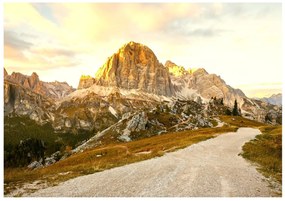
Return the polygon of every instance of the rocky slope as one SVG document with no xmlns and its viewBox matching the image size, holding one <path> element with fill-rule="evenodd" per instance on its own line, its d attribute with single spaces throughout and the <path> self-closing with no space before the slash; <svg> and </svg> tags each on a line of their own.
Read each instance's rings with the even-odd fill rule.
<svg viewBox="0 0 285 201">
<path fill-rule="evenodd" d="M 207 104 L 200 104 L 194 101 L 189 100 L 187 101 L 175 99 L 169 102 L 159 102 L 151 107 L 142 107 L 124 114 L 117 123 L 116 123 L 95 135 L 89 140 L 72 151 L 75 153 L 93 147 L 119 141 L 123 142 L 127 141 L 131 141 L 162 134 L 163 133 L 175 132 L 183 130 L 194 130 L 200 128 L 211 127 L 215 127 L 218 123 L 214 115 L 223 114 L 228 108 L 220 103 L 220 100 L 212 101 Z"/>
<path fill-rule="evenodd" d="M 51 82 L 44 82 L 40 80 L 38 75 L 34 72 L 33 72 L 31 76 L 24 75 L 20 73 L 16 72 L 13 72 L 10 76 L 7 72 L 5 68 L 4 69 L 4 76 L 5 80 L 9 80 L 11 82 L 16 83 L 24 87 L 25 88 L 32 90 L 34 92 L 53 99 L 59 99 L 69 94 L 75 90 L 65 82 L 57 82 L 59 81 Z"/>
</svg>

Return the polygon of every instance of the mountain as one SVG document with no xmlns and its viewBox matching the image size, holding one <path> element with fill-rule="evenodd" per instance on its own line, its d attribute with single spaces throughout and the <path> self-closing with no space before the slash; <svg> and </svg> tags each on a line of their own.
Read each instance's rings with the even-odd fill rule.
<svg viewBox="0 0 285 201">
<path fill-rule="evenodd" d="M 180 97 L 189 98 L 194 95 L 196 97 L 198 93 L 202 98 L 210 100 L 211 97 L 222 98 L 225 105 L 233 106 L 235 99 L 241 104 L 243 103 L 243 98 L 246 98 L 245 94 L 241 90 L 233 88 L 225 83 L 225 81 L 215 74 L 209 74 L 206 70 L 202 68 L 196 69 L 191 69 L 187 71 L 181 66 L 179 66 L 174 63 L 168 60 L 165 65 L 169 72 L 170 72 L 172 84 L 173 82 L 176 87 L 176 95 Z"/>
<path fill-rule="evenodd" d="M 213 99 L 223 99 L 223 104 L 232 108 L 236 99 L 241 112 L 249 118 L 264 122 L 266 114 L 272 109 L 278 113 L 280 113 L 280 109 L 267 105 L 261 104 L 255 100 L 249 98 L 239 89 L 235 89 L 227 84 L 221 77 L 215 74 L 209 74 L 204 68 L 192 69 L 187 70 L 182 66 L 180 66 L 169 60 L 164 65 L 160 63 L 151 49 L 144 45 L 133 42 L 129 42 L 120 48 L 117 52 L 107 59 L 106 63 L 97 71 L 95 77 L 87 76 L 81 76 L 77 90 L 91 88 L 95 88 L 100 86 L 107 87 L 115 87 L 121 90 L 132 90 L 132 93 L 140 96 L 140 93 L 143 92 L 154 95 L 170 97 L 175 99 L 200 101 L 203 103 L 208 103 Z"/>
<path fill-rule="evenodd" d="M 179 66 L 169 60 L 164 65 L 159 62 L 156 56 L 150 48 L 141 44 L 133 42 L 129 42 L 120 48 L 117 52 L 107 59 L 106 63 L 98 70 L 94 78 L 90 76 L 81 76 L 78 88 L 79 89 L 87 88 L 93 85 L 98 85 L 106 87 L 116 87 L 124 89 L 134 89 L 153 94 L 171 97 L 178 97 L 182 99 L 191 99 L 195 100 L 198 96 L 205 101 L 209 101 L 212 97 L 223 98 L 226 105 L 233 106 L 235 99 L 242 105 L 245 95 L 241 90 L 232 88 L 228 85 L 218 76 L 214 74 L 209 74 L 204 68 L 185 70 L 183 66 Z"/>
<path fill-rule="evenodd" d="M 258 100 L 261 100 L 268 103 L 275 105 L 277 105 L 281 106 L 282 104 L 282 94 L 281 93 L 275 94 L 274 94 L 269 97 L 265 97 Z"/>
<path fill-rule="evenodd" d="M 156 56 L 151 49 L 144 45 L 134 42 L 130 42 L 125 45 L 121 48 L 116 53 L 109 57 L 105 64 L 100 68 L 96 74 L 95 79 L 95 83 L 98 85 L 108 87 L 119 87 L 125 89 L 136 89 L 142 91 L 159 95 L 170 96 L 174 95 L 174 88 L 171 82 L 170 78 L 169 73 L 165 67 L 159 62 Z M 86 79 L 82 78 L 79 85 L 79 88 L 82 88 L 83 82 L 86 82 Z M 92 78 L 88 77 L 88 82 L 92 83 Z"/>
<path fill-rule="evenodd" d="M 11 82 L 16 83 L 24 87 L 25 88 L 32 90 L 34 92 L 53 99 L 59 99 L 69 94 L 75 90 L 65 82 L 57 82 L 59 81 L 51 82 L 44 82 L 40 80 L 38 75 L 36 74 L 38 73 L 33 72 L 31 76 L 24 75 L 20 73 L 16 72 L 13 72 L 10 76 L 7 72 L 5 68 L 4 69 L 4 76 L 5 80 L 9 80 Z"/>
<path fill-rule="evenodd" d="M 78 88 L 75 90 L 66 83 L 58 82 L 42 82 L 36 72 L 29 76 L 14 72 L 10 76 L 4 68 L 4 114 L 5 126 L 4 134 L 6 137 L 5 142 L 9 142 L 8 136 L 16 144 L 30 136 L 34 136 L 39 132 L 32 129 L 45 130 L 48 126 L 48 132 L 54 137 L 48 141 L 51 150 L 60 151 L 65 158 L 69 153 L 66 149 L 76 152 L 89 148 L 111 143 L 130 141 L 164 133 L 175 132 L 183 130 L 193 130 L 204 127 L 215 127 L 219 121 L 215 118 L 219 115 L 231 114 L 235 100 L 237 100 L 240 114 L 251 119 L 272 124 L 282 124 L 282 108 L 260 100 L 254 100 L 245 96 L 243 92 L 228 85 L 218 75 L 210 74 L 203 68 L 186 70 L 183 66 L 176 65 L 174 62 L 168 61 L 164 65 L 160 63 L 151 49 L 144 45 L 133 42 L 129 42 L 120 48 L 117 52 L 107 59 L 106 63 L 98 70 L 95 77 L 84 75 L 80 77 Z M 33 125 L 31 130 L 19 130 L 27 121 L 22 118 L 31 120 Z M 17 133 L 16 143 L 11 134 L 11 130 Z M 41 135 L 36 138 L 43 140 L 47 138 L 46 132 L 43 139 Z M 12 147 L 11 143 L 6 146 Z"/>
</svg>

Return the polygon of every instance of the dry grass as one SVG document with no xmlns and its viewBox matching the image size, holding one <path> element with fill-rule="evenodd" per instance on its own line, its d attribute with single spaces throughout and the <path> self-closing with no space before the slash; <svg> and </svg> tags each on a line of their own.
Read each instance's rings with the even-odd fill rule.
<svg viewBox="0 0 285 201">
<path fill-rule="evenodd" d="M 209 139 L 216 136 L 216 135 L 228 132 L 236 131 L 236 127 L 225 126 L 227 127 L 215 128 L 205 128 L 193 131 L 185 131 L 165 134 L 125 143 L 111 144 L 84 151 L 84 152 L 75 154 L 64 160 L 58 162 L 48 167 L 36 170 L 32 170 L 16 168 L 5 168 L 4 174 L 5 194 L 9 193 L 14 188 L 22 185 L 27 182 L 32 182 L 38 180 L 48 181 L 51 186 L 63 181 L 79 176 L 93 173 L 107 169 L 124 165 L 139 161 L 161 156 L 165 153 L 186 147 L 198 142 Z"/>
<path fill-rule="evenodd" d="M 275 129 L 272 129 L 264 124 L 240 117 L 222 116 L 218 117 L 228 125 L 218 128 L 206 128 L 190 131 L 173 132 L 125 143 L 117 143 L 113 140 L 113 144 L 104 145 L 75 154 L 64 160 L 58 162 L 48 167 L 36 170 L 18 169 L 7 168 L 4 172 L 5 194 L 9 193 L 15 187 L 20 187 L 25 183 L 39 180 L 42 181 L 47 181 L 51 185 L 55 185 L 60 182 L 79 176 L 89 174 L 124 165 L 164 155 L 164 153 L 174 151 L 178 149 L 184 148 L 198 142 L 212 138 L 220 134 L 235 131 L 240 127 L 253 127 L 260 128 L 262 132 L 267 133 L 271 136 L 280 136 L 282 127 L 281 126 Z M 281 144 L 281 138 L 276 141 L 272 140 L 268 141 L 267 137 L 262 146 L 266 146 L 271 143 L 272 147 L 276 146 L 276 144 Z M 255 157 L 263 157 L 264 151 L 261 151 L 251 148 L 248 150 L 258 153 Z M 280 170 L 279 161 L 276 169 L 276 170 Z M 248 158 L 253 161 L 255 160 L 249 157 Z M 281 161 L 281 157 L 277 160 Z"/>
<path fill-rule="evenodd" d="M 255 139 L 247 143 L 243 147 L 243 157 L 260 165 L 259 170 L 267 177 L 269 176 L 276 179 L 280 183 L 282 184 L 282 126 L 280 125 L 278 126 L 264 126 L 260 128 L 262 134 L 257 136 Z"/>
<path fill-rule="evenodd" d="M 253 127 L 258 128 L 262 126 L 265 126 L 266 124 L 252 120 L 244 118 L 240 116 L 219 116 L 220 120 L 230 125 L 240 127 Z"/>
<path fill-rule="evenodd" d="M 247 143 L 242 147 L 243 151 L 242 156 L 247 159 L 259 165 L 258 169 L 264 176 L 273 178 L 277 180 L 282 185 L 282 125 L 274 126 L 254 121 L 240 117 L 224 116 L 220 116 L 221 120 L 231 125 L 241 127 L 254 127 L 259 129 L 263 134 L 256 136 L 256 138 Z"/>
</svg>

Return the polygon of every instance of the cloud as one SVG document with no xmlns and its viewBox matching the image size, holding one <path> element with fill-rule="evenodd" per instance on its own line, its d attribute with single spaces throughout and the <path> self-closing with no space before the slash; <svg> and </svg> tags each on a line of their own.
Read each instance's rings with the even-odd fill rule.
<svg viewBox="0 0 285 201">
<path fill-rule="evenodd" d="M 222 29 L 208 28 L 197 28 L 195 29 L 183 29 L 177 30 L 176 29 L 175 34 L 181 34 L 185 36 L 204 37 L 210 37 L 217 36 L 224 32 L 226 32 L 227 31 Z"/>
<path fill-rule="evenodd" d="M 4 45 L 9 46 L 16 49 L 23 50 L 28 49 L 33 46 L 33 43 L 20 39 L 18 34 L 12 31 L 4 30 Z"/>
<path fill-rule="evenodd" d="M 214 29 L 208 28 L 206 29 L 196 29 L 187 31 L 187 33 L 186 34 L 190 36 L 203 36 L 207 37 L 219 35 L 221 33 L 225 31 L 221 29 Z"/>
<path fill-rule="evenodd" d="M 4 45 L 4 62 L 5 60 L 4 66 L 6 63 L 7 59 L 21 62 L 25 62 L 25 58 L 26 59 L 23 53 L 17 49 L 14 48 L 8 45 Z"/>
<path fill-rule="evenodd" d="M 33 54 L 44 55 L 46 57 L 54 57 L 58 56 L 67 57 L 74 57 L 76 55 L 76 51 L 75 53 L 74 51 L 62 48 L 33 48 L 35 49 L 31 49 L 31 51 Z"/>
<path fill-rule="evenodd" d="M 4 66 L 13 66 L 19 69 L 38 69 L 46 72 L 55 72 L 57 68 L 61 68 L 63 72 L 73 68 L 75 75 L 66 77 L 67 81 L 77 80 L 80 74 L 94 74 L 99 67 L 104 64 L 108 56 L 112 55 L 122 45 L 130 41 L 140 42 L 150 47 L 161 62 L 170 59 L 178 64 L 187 67 L 197 66 L 206 68 L 210 72 L 220 74 L 230 84 L 235 85 L 253 80 L 253 82 L 280 80 L 281 75 L 282 31 L 281 19 L 282 13 L 281 4 L 216 3 L 212 4 L 176 3 L 118 3 L 41 3 L 37 4 L 15 3 L 4 3 L 4 29 L 5 33 L 4 60 Z M 260 76 L 255 76 L 257 71 Z"/>
</svg>

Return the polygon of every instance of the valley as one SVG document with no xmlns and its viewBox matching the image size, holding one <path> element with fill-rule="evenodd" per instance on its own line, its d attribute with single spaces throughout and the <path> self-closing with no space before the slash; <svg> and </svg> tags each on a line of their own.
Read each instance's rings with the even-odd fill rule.
<svg viewBox="0 0 285 201">
<path fill-rule="evenodd" d="M 249 98 L 240 90 L 227 85 L 221 77 L 215 74 L 209 74 L 204 68 L 194 69 L 187 69 L 168 60 L 165 64 L 160 63 L 153 51 L 145 45 L 131 41 L 120 48 L 103 64 L 94 77 L 82 74 L 76 90 L 65 82 L 42 82 L 37 74 L 33 72 L 30 76 L 15 72 L 9 74 L 4 70 L 4 196 L 27 196 L 39 188 L 57 185 L 61 186 L 61 182 L 77 177 L 100 172 L 117 171 L 115 167 L 128 168 L 128 164 L 136 165 L 148 163 L 154 160 L 161 161 L 170 156 L 169 161 L 176 161 L 173 155 L 216 140 L 225 138 L 235 132 L 233 141 L 237 140 L 235 152 L 229 152 L 229 158 L 242 154 L 241 147 L 244 143 L 254 138 L 259 133 L 258 129 L 263 133 L 256 137 L 269 146 L 271 142 L 279 145 L 270 147 L 269 159 L 258 159 L 252 152 L 254 144 L 251 140 L 244 148 L 244 157 L 262 166 L 262 173 L 277 180 L 281 184 L 280 174 L 282 175 L 280 148 L 280 141 L 282 130 L 282 106 L 259 100 Z M 264 195 L 250 190 L 243 195 L 237 188 L 237 192 L 212 189 L 218 194 L 209 194 L 209 196 L 232 196 L 236 195 L 253 196 L 262 196 L 273 195 L 263 182 L 261 189 L 265 188 Z M 169 189 L 164 191 L 165 195 L 182 196 L 198 196 L 204 193 L 199 191 L 171 194 Z M 213 157 L 214 158 L 231 148 L 219 141 L 221 148 Z M 127 195 L 161 195 L 154 192 L 149 194 L 138 190 L 135 194 Z M 211 158 L 206 160 L 202 152 L 197 156 L 203 162 L 212 162 Z M 256 172 L 254 167 L 250 166 L 252 173 L 257 175 L 258 181 L 263 177 Z M 114 194 L 102 193 L 91 195 L 96 196 L 118 195 L 114 190 Z M 242 158 L 238 157 L 244 168 L 249 166 Z M 182 161 L 181 166 L 186 170 L 185 162 L 189 167 L 190 161 Z M 266 150 L 256 148 L 261 156 Z M 133 172 L 130 179 L 135 179 L 138 173 Z M 248 136 L 242 139 L 238 144 L 238 139 L 243 136 Z M 274 167 L 268 164 L 275 160 Z M 196 174 L 191 170 L 187 175 Z M 71 196 L 83 196 L 82 193 Z M 245 131 L 239 135 L 240 129 Z M 140 163 L 134 162 L 145 161 Z"/>
</svg>

